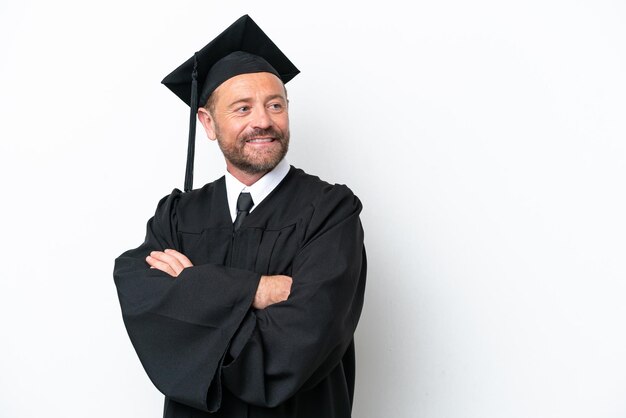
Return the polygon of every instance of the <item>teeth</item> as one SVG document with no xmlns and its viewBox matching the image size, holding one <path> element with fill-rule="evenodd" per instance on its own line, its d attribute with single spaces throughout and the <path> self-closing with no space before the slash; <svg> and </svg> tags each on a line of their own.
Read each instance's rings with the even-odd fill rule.
<svg viewBox="0 0 626 418">
<path fill-rule="evenodd" d="M 271 138 L 267 139 L 263 138 L 265 139 L 252 139 L 247 141 L 251 143 L 256 143 L 271 142 L 272 140 Z"/>
</svg>

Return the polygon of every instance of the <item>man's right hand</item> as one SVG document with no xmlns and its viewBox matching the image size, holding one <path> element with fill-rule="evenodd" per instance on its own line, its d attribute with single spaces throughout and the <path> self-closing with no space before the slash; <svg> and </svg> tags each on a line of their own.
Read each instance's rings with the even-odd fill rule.
<svg viewBox="0 0 626 418">
<path fill-rule="evenodd" d="M 265 276 L 265 275 L 261 277 L 253 303 L 253 307 L 257 309 L 264 309 L 273 304 L 287 300 L 291 292 L 292 278 L 284 275 L 279 275 Z"/>
</svg>

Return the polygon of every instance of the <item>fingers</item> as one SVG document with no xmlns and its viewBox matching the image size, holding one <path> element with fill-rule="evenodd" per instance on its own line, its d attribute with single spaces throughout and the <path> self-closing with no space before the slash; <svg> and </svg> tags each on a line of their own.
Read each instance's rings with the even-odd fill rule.
<svg viewBox="0 0 626 418">
<path fill-rule="evenodd" d="M 177 259 L 183 267 L 183 268 L 192 267 L 193 267 L 193 265 L 189 259 L 183 254 L 175 250 L 171 249 L 166 249 L 163 251 L 167 254 L 171 255 Z"/>
<path fill-rule="evenodd" d="M 159 259 L 152 256 L 148 256 L 146 257 L 146 261 L 150 266 L 152 268 L 157 269 L 166 273 L 170 275 L 170 276 L 177 277 L 178 275 L 176 272 L 170 265 L 163 261 L 159 260 Z"/>
<path fill-rule="evenodd" d="M 190 260 L 183 254 L 174 250 L 167 249 L 163 252 L 159 251 L 152 251 L 148 257 L 146 257 L 146 262 L 152 267 L 160 270 L 176 278 L 182 271 L 185 268 L 194 266 L 193 265 Z"/>
<path fill-rule="evenodd" d="M 293 280 L 290 276 L 280 275 L 276 275 L 272 276 L 262 276 L 252 305 L 257 309 L 263 309 L 274 304 L 286 301 L 289 297 Z"/>
<path fill-rule="evenodd" d="M 274 291 L 274 303 L 281 302 L 287 300 L 290 294 L 293 280 L 290 276 L 282 275 L 273 276 L 276 278 L 276 283 Z"/>
</svg>

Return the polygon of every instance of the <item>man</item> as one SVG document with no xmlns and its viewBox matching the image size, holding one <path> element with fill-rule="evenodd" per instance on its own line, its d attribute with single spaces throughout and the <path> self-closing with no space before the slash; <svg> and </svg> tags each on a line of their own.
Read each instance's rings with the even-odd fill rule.
<svg viewBox="0 0 626 418">
<path fill-rule="evenodd" d="M 355 374 L 353 336 L 363 304 L 366 268 L 359 201 L 345 185 L 331 185 L 288 165 L 284 158 L 289 144 L 288 100 L 284 84 L 299 72 L 250 18 L 245 15 L 165 79 L 164 83 L 181 98 L 191 97 L 190 159 L 184 193 L 176 189 L 159 202 L 154 217 L 148 222 L 145 243 L 124 253 L 116 261 L 114 274 L 125 325 L 144 368 L 156 387 L 166 395 L 164 417 L 255 417 L 342 418 L 351 416 Z M 196 112 L 210 140 L 217 140 L 226 160 L 226 176 L 193 191 L 191 181 Z"/>
</svg>

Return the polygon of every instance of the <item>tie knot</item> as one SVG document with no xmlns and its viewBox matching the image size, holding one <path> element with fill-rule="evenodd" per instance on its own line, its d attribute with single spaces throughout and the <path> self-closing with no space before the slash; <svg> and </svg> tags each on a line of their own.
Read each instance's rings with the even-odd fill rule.
<svg viewBox="0 0 626 418">
<path fill-rule="evenodd" d="M 242 192 L 239 196 L 237 202 L 237 212 L 246 211 L 244 212 L 249 212 L 252 207 L 253 207 L 254 203 L 253 201 L 250 193 Z"/>
</svg>

